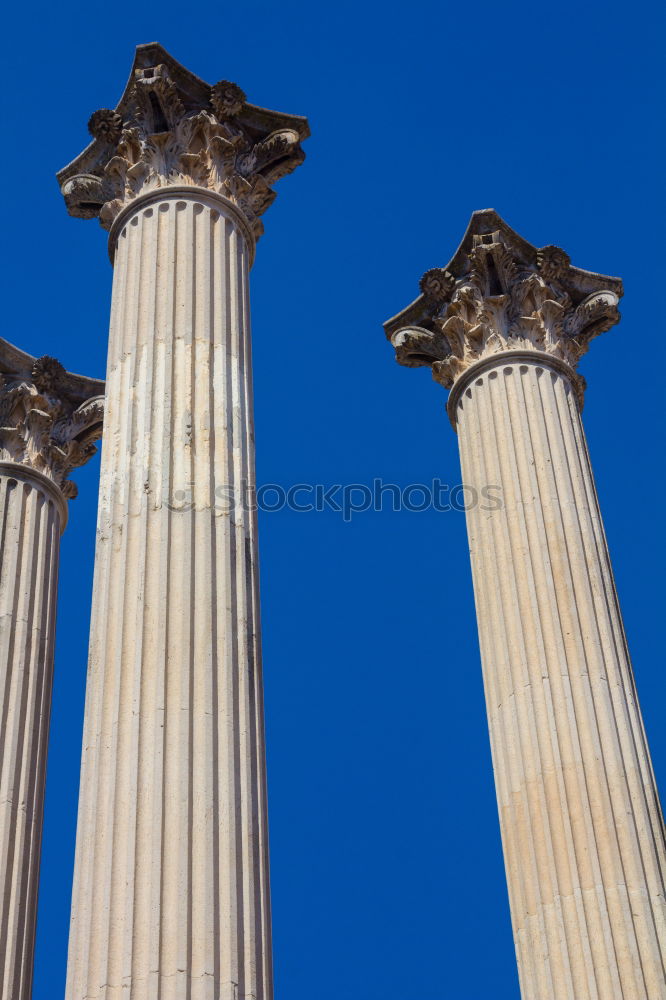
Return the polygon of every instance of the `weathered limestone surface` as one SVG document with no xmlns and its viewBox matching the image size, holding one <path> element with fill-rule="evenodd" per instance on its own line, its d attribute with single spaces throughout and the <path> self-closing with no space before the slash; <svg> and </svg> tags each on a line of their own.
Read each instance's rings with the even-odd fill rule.
<svg viewBox="0 0 666 1000">
<path fill-rule="evenodd" d="M 507 877 L 522 992 L 526 1000 L 658 1000 L 665 998 L 666 916 L 664 905 L 666 854 L 663 823 L 580 416 L 583 382 L 572 369 L 594 335 L 616 323 L 620 281 L 572 268 L 565 253 L 552 247 L 537 251 L 514 233 L 494 212 L 476 213 L 459 251 L 447 268 L 427 272 L 422 282 L 423 295 L 385 327 L 402 364 L 431 364 L 435 379 L 452 388 L 448 413 L 458 432 L 464 482 L 478 489 L 490 483 L 500 488 L 501 509 L 479 504 L 466 511 L 488 715 Z"/>
<path fill-rule="evenodd" d="M 130 82 L 116 112 L 98 112 L 90 122 L 97 141 L 59 176 L 72 213 L 98 215 L 110 229 L 114 276 L 93 609 L 67 987 L 67 999 L 269 1000 L 272 996 L 268 854 L 258 587 L 256 514 L 243 505 L 243 492 L 255 485 L 248 277 L 261 213 L 274 196 L 268 185 L 302 161 L 299 141 L 307 135 L 306 121 L 251 107 L 236 86 L 224 82 L 212 88 L 185 71 L 157 45 L 139 47 Z"/>
<path fill-rule="evenodd" d="M 33 359 L 0 338 L 0 1000 L 29 1000 L 31 993 L 47 749 L 53 670 L 57 585 L 60 537 L 67 520 L 67 497 L 75 496 L 75 486 L 66 479 L 72 468 L 84 464 L 95 452 L 94 442 L 101 433 L 103 383 L 69 374 L 52 358 Z"/>
</svg>

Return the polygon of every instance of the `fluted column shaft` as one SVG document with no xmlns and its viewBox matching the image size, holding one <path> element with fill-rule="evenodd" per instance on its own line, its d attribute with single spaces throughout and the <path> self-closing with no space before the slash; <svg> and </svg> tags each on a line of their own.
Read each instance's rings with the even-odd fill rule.
<svg viewBox="0 0 666 1000">
<path fill-rule="evenodd" d="M 53 672 L 57 584 L 60 536 L 66 520 L 65 502 L 58 488 L 43 476 L 18 463 L 0 462 L 0 879 L 0 1000 L 29 1000 L 31 993 L 47 749 Z"/>
<path fill-rule="evenodd" d="M 250 245 L 238 213 L 223 199 L 192 187 L 187 191 L 165 190 L 139 200 L 117 223 L 101 488 L 67 990 L 67 1000 L 158 1000 L 269 1000 L 272 996 L 265 778 L 255 513 L 242 504 L 242 493 L 255 485 L 248 286 Z"/>
<path fill-rule="evenodd" d="M 501 507 L 481 502 L 466 511 L 489 723 L 511 909 L 524 1000 L 662 1000 L 666 995 L 664 961 L 666 953 L 664 828 L 576 396 L 565 368 L 537 355 L 507 353 L 474 365 L 462 378 L 451 412 L 458 431 L 464 482 L 479 490 L 488 485 L 500 487 Z"/>
</svg>

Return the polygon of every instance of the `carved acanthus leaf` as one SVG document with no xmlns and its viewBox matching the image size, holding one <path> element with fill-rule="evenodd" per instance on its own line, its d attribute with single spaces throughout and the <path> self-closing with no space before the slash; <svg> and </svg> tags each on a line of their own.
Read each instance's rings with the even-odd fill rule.
<svg viewBox="0 0 666 1000">
<path fill-rule="evenodd" d="M 434 268 L 421 278 L 421 297 L 384 327 L 396 351 L 396 360 L 405 366 L 431 365 L 434 378 L 449 389 L 471 364 L 493 353 L 515 350 L 549 353 L 574 369 L 593 337 L 614 325 L 619 319 L 618 302 L 623 290 L 619 281 L 572 267 L 568 255 L 557 247 L 533 248 L 511 230 L 495 212 L 475 213 L 461 248 L 447 268 Z"/>
<path fill-rule="evenodd" d="M 8 461 L 29 466 L 53 481 L 68 498 L 76 495 L 76 486 L 67 479 L 71 470 L 84 464 L 96 453 L 95 442 L 101 437 L 103 416 L 103 397 L 97 394 L 80 402 L 81 383 L 91 384 L 91 380 L 70 375 L 56 359 L 46 356 L 36 360 L 23 371 L 5 371 L 0 374 L 0 461 Z M 5 361 L 11 351 L 14 357 L 27 358 L 4 341 L 0 341 L 0 361 Z M 93 383 L 99 393 L 100 383 Z"/>
<path fill-rule="evenodd" d="M 88 126 L 96 142 L 58 175 L 69 213 L 84 218 L 99 217 L 104 228 L 110 228 L 119 211 L 139 195 L 167 185 L 196 185 L 228 197 L 244 214 L 256 239 L 264 229 L 259 217 L 276 197 L 270 186 L 300 165 L 304 158 L 300 143 L 308 134 L 307 121 L 247 105 L 244 92 L 235 84 L 224 80 L 211 87 L 191 75 L 158 45 L 139 46 L 131 81 L 117 109 L 94 112 Z"/>
</svg>

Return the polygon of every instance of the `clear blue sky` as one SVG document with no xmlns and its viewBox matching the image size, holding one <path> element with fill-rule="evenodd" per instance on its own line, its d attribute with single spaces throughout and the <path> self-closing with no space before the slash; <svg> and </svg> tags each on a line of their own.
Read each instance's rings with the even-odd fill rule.
<svg viewBox="0 0 666 1000">
<path fill-rule="evenodd" d="M 380 324 L 413 298 L 422 271 L 448 262 L 474 209 L 494 206 L 531 243 L 562 245 L 578 266 L 624 277 L 623 323 L 596 341 L 581 367 L 589 383 L 584 418 L 657 775 L 666 784 L 664 693 L 663 252 L 663 68 L 661 4 L 369 2 L 85 5 L 77 0 L 66 5 L 14 4 L 5 16 L 3 111 L 4 336 L 33 354 L 54 353 L 70 370 L 104 375 L 111 272 L 99 225 L 68 218 L 53 175 L 85 146 L 89 113 L 120 98 L 136 44 L 156 40 L 206 80 L 235 79 L 254 103 L 309 116 L 313 134 L 302 169 L 279 183 L 277 201 L 267 214 L 252 279 L 258 479 L 259 483 L 459 481 L 457 443 L 444 412 L 445 394 L 425 372 L 396 366 Z M 515 1000 L 518 995 L 494 796 L 463 513 L 361 513 L 347 525 L 338 514 L 265 513 L 260 528 L 277 1000 Z M 76 474 L 80 489 L 63 542 L 56 670 L 34 1000 L 53 1000 L 63 994 L 92 572 L 98 459 Z"/>
</svg>

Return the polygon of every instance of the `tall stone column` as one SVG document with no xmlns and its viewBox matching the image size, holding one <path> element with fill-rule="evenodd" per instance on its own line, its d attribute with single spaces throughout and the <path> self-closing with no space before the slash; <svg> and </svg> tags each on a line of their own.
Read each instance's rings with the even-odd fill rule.
<svg viewBox="0 0 666 1000">
<path fill-rule="evenodd" d="M 104 383 L 67 373 L 57 361 L 48 357 L 34 359 L 0 338 L 0 1000 L 29 1000 L 31 994 L 48 735 L 52 688 L 60 537 L 67 521 L 67 499 L 76 495 L 76 486 L 66 478 L 72 469 L 85 463 L 95 452 L 94 442 L 101 434 Z"/>
<path fill-rule="evenodd" d="M 97 111 L 89 121 L 94 143 L 58 176 L 70 213 L 84 217 L 98 216 L 109 230 L 114 273 L 98 535 L 67 986 L 67 999 L 270 1000 L 272 992 L 266 790 L 259 619 L 256 514 L 248 503 L 255 483 L 248 279 L 262 213 L 275 197 L 270 185 L 303 161 L 300 141 L 308 136 L 307 121 L 249 105 L 239 88 L 225 81 L 210 88 L 154 44 L 139 47 L 126 91 L 115 111 Z"/>
<path fill-rule="evenodd" d="M 495 212 L 476 212 L 461 245 L 448 267 L 428 271 L 421 281 L 422 296 L 384 326 L 401 365 L 430 365 L 436 380 L 451 390 L 447 409 L 459 440 L 463 480 L 467 487 L 467 522 L 498 805 L 521 987 L 524 1000 L 662 1000 L 666 997 L 664 881 L 666 862 L 664 828 L 580 415 L 584 383 L 574 369 L 592 338 L 617 323 L 621 281 L 571 267 L 567 254 L 554 247 L 536 249 L 511 230 Z"/>
</svg>

